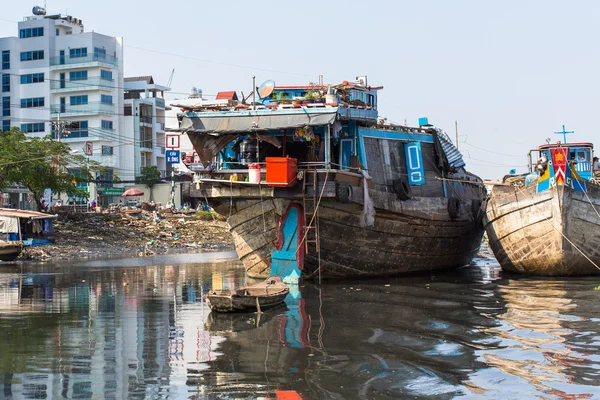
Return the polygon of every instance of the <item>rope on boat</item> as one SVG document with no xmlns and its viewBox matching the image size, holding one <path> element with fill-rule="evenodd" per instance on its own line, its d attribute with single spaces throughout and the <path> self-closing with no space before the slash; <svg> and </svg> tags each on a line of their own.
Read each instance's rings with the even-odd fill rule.
<svg viewBox="0 0 600 400">
<path fill-rule="evenodd" d="M 546 221 L 548 221 L 553 228 L 555 230 L 562 235 L 564 239 L 568 241 L 574 248 L 596 268 L 600 271 L 600 266 L 599 266 L 592 260 L 574 243 L 560 230 L 555 226 L 551 219 L 547 219 Z M 520 187 L 516 186 L 515 187 L 516 189 L 524 195 L 527 195 Z M 562 210 L 562 206 L 561 204 L 561 208 Z"/>
<path fill-rule="evenodd" d="M 329 173 L 329 169 L 326 173 L 325 179 L 323 183 L 323 186 L 316 205 L 315 204 L 315 209 L 309 224 L 308 226 L 311 226 L 313 222 L 316 217 L 320 204 L 322 198 L 324 193 Z M 298 253 L 305 242 L 309 231 L 305 229 L 304 235 L 300 243 L 301 245 L 297 247 L 296 254 L 296 258 L 298 257 Z M 318 269 L 319 275 L 319 283 L 321 283 L 321 274 L 320 255 L 319 251 L 319 265 Z M 287 260 L 287 261 L 283 269 L 286 269 L 289 264 L 293 260 Z"/>
<path fill-rule="evenodd" d="M 260 178 L 258 184 L 260 197 L 261 207 L 261 212 L 263 220 L 263 233 L 266 233 L 266 220 L 264 210 L 263 198 L 262 194 L 262 190 L 260 182 Z"/>
<path fill-rule="evenodd" d="M 442 178 L 438 177 L 434 177 L 434 179 L 441 181 L 448 181 L 461 183 L 470 184 L 478 186 L 480 185 L 484 186 L 489 183 L 483 182 L 471 181 L 458 179 Z M 496 183 L 496 185 L 502 185 L 507 186 L 504 184 L 500 184 Z"/>
</svg>

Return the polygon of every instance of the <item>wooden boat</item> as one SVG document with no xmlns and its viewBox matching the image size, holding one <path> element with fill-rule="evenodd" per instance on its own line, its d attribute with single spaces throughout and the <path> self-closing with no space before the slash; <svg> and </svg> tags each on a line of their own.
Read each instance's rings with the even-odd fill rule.
<svg viewBox="0 0 600 400">
<path fill-rule="evenodd" d="M 421 119 L 418 127 L 395 126 L 379 120 L 377 109 L 377 93 L 381 88 L 360 83 L 343 83 L 334 87 L 336 102 L 293 105 L 258 106 L 254 109 L 221 108 L 218 112 L 208 108 L 185 109 L 180 115 L 180 129 L 188 134 L 200 160 L 206 165 L 195 173 L 195 183 L 184 184 L 183 197 L 192 203 L 205 202 L 227 218 L 239 257 L 250 277 L 263 278 L 275 274 L 283 277 L 328 278 L 367 277 L 455 268 L 469 264 L 478 251 L 483 233 L 482 208 L 485 192 L 482 180 L 466 171 L 462 157 L 445 133 L 429 124 L 426 118 Z M 320 89 L 306 86 L 275 87 L 272 96 L 290 98 L 300 93 Z"/>
<path fill-rule="evenodd" d="M 494 186 L 487 204 L 484 222 L 490 246 L 503 269 L 507 271 L 543 275 L 577 275 L 600 274 L 600 214 L 600 186 L 595 183 L 592 167 L 593 147 L 591 143 L 563 143 L 541 145 L 529 153 L 530 174 L 514 183 Z"/>
<path fill-rule="evenodd" d="M 22 242 L 18 241 L 0 241 L 0 261 L 12 261 L 19 257 L 23 247 Z"/>
<path fill-rule="evenodd" d="M 205 301 L 213 311 L 220 312 L 236 312 L 261 310 L 271 308 L 282 304 L 289 291 L 288 286 L 282 282 L 281 278 L 276 276 L 268 277 L 264 282 L 234 290 L 228 290 L 212 291 L 205 295 Z"/>
</svg>

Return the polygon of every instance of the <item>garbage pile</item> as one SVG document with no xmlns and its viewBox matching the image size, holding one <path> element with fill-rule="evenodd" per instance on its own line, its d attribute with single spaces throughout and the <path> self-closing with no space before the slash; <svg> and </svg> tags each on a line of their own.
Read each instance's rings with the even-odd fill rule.
<svg viewBox="0 0 600 400">
<path fill-rule="evenodd" d="M 208 220 L 205 213 L 201 215 L 165 212 L 138 210 L 115 213 L 84 213 L 74 214 L 63 221 L 56 221 L 54 227 L 56 240 L 54 244 L 41 247 L 26 248 L 20 256 L 24 259 L 38 260 L 106 257 L 128 255 L 142 256 L 175 252 L 213 251 L 234 248 L 226 223 L 216 215 Z"/>
</svg>

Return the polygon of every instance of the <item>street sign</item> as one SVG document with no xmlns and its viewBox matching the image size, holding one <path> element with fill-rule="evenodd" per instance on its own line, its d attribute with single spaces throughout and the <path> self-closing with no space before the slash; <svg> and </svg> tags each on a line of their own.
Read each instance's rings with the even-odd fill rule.
<svg viewBox="0 0 600 400">
<path fill-rule="evenodd" d="M 93 154 L 93 143 L 89 141 L 86 141 L 85 144 L 84 149 L 85 155 L 90 156 L 94 155 Z"/>
<path fill-rule="evenodd" d="M 167 135 L 166 136 L 166 148 L 177 149 L 180 147 L 180 135 L 178 134 L 169 134 Z"/>
<path fill-rule="evenodd" d="M 167 151 L 166 152 L 166 164 L 179 164 L 180 162 L 180 151 L 178 150 L 169 150 Z"/>
<path fill-rule="evenodd" d="M 125 189 L 121 187 L 106 187 L 108 188 L 104 188 L 103 193 L 106 196 L 119 196 L 123 194 Z"/>
</svg>

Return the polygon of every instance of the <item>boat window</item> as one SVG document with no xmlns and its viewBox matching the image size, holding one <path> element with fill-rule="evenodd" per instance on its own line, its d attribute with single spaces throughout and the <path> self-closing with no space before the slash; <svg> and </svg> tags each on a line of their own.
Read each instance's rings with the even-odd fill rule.
<svg viewBox="0 0 600 400">
<path fill-rule="evenodd" d="M 577 154 L 577 161 L 587 161 L 586 152 L 584 151 L 578 151 Z"/>
</svg>

